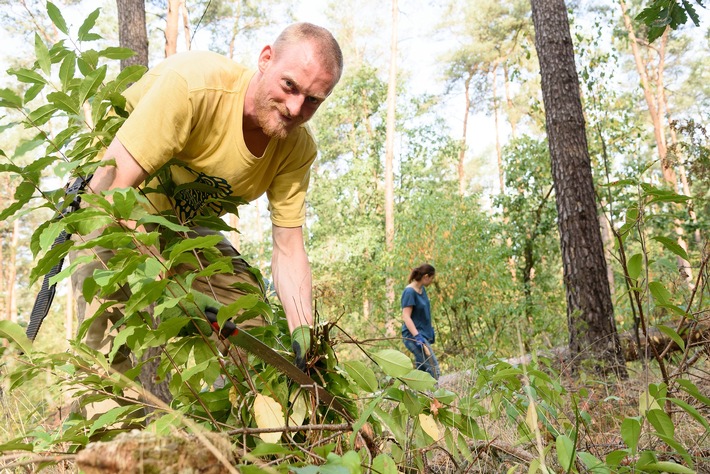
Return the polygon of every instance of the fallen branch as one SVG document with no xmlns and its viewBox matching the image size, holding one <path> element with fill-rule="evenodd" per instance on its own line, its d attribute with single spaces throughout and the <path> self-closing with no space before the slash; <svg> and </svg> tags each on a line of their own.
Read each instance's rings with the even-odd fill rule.
<svg viewBox="0 0 710 474">
<path fill-rule="evenodd" d="M 269 428 L 241 428 L 227 431 L 227 434 L 232 435 L 242 434 L 255 435 L 262 433 L 287 432 L 318 431 L 347 432 L 353 429 L 351 425 L 347 423 L 341 424 L 313 424 L 298 426 L 289 426 Z"/>
</svg>

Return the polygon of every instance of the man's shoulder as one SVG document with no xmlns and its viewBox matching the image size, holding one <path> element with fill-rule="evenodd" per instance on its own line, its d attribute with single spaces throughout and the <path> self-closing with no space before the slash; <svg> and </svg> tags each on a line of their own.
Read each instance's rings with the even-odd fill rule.
<svg viewBox="0 0 710 474">
<path fill-rule="evenodd" d="M 237 81 L 245 74 L 249 72 L 248 68 L 220 54 L 210 51 L 189 51 L 175 54 L 167 58 L 156 66 L 153 72 L 157 74 L 170 72 L 175 73 L 184 78 L 190 86 L 198 88 L 205 87 L 216 87 L 224 83 L 228 87 L 233 81 Z"/>
</svg>

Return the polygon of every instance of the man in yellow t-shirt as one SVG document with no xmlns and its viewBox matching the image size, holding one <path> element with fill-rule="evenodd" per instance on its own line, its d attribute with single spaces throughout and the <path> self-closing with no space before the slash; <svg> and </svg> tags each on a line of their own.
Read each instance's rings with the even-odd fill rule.
<svg viewBox="0 0 710 474">
<path fill-rule="evenodd" d="M 266 192 L 269 202 L 273 242 L 272 275 L 275 289 L 285 311 L 292 337 L 297 364 L 303 366 L 306 347 L 310 342 L 309 328 L 312 324 L 312 283 L 310 266 L 305 252 L 302 227 L 305 221 L 305 194 L 308 186 L 310 169 L 317 152 L 313 136 L 305 124 L 333 90 L 341 75 L 343 66 L 342 53 L 335 39 L 326 29 L 307 23 L 296 23 L 286 28 L 272 45 L 265 46 L 259 53 L 257 71 L 251 71 L 220 55 L 208 52 L 190 52 L 178 54 L 164 60 L 124 93 L 130 114 L 107 150 L 103 159 L 116 161 L 97 169 L 88 187 L 93 193 L 120 188 L 145 186 L 148 199 L 157 211 L 173 210 L 182 223 L 199 214 L 203 205 L 209 205 L 211 212 L 222 213 L 213 200 L 205 203 L 206 197 L 238 196 L 250 202 Z M 218 247 L 225 254 L 234 257 L 234 279 L 215 286 L 211 280 L 205 286 L 213 298 L 225 304 L 236 299 L 232 282 L 257 282 L 225 239 Z M 90 329 L 87 338 L 89 345 L 98 346 L 108 322 L 104 326 Z M 161 178 L 144 185 L 146 178 L 157 173 Z M 200 191 L 200 184 L 210 185 L 211 194 Z M 196 229 L 197 233 L 210 232 L 204 229 Z"/>
</svg>

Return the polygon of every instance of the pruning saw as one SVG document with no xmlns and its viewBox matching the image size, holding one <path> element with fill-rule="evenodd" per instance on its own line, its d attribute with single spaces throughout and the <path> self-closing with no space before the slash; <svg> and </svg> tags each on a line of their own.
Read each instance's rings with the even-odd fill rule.
<svg viewBox="0 0 710 474">
<path fill-rule="evenodd" d="M 229 319 L 220 328 L 217 318 L 216 310 L 207 307 L 205 314 L 214 331 L 235 345 L 254 355 L 283 374 L 313 395 L 319 403 L 334 409 L 352 423 L 352 417 L 343 405 L 329 392 L 291 362 L 260 340 L 241 328 Z"/>
</svg>

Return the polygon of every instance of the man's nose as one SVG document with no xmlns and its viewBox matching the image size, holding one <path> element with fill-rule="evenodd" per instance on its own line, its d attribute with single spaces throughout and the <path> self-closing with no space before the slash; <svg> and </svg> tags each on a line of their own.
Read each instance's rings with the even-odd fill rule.
<svg viewBox="0 0 710 474">
<path fill-rule="evenodd" d="M 300 94 L 295 94 L 290 96 L 286 103 L 286 107 L 290 118 L 298 117 L 301 115 L 301 111 L 304 103 L 304 97 Z"/>
</svg>

